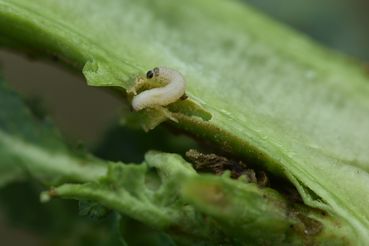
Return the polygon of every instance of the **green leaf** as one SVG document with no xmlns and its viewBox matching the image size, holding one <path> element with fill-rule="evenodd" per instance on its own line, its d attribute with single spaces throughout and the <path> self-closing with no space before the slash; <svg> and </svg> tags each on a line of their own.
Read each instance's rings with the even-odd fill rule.
<svg viewBox="0 0 369 246">
<path fill-rule="evenodd" d="M 368 76 L 356 62 L 326 50 L 306 38 L 274 22 L 251 9 L 234 1 L 206 0 L 173 1 L 165 0 L 154 1 L 144 0 L 134 1 L 122 0 L 92 1 L 0 0 L 0 26 L 1 42 L 6 45 L 33 53 L 56 56 L 82 71 L 91 86 L 113 86 L 128 89 L 133 86 L 135 78 L 155 66 L 170 66 L 184 74 L 188 83 L 187 93 L 196 107 L 193 111 L 180 107 L 168 116 L 177 120 L 173 125 L 211 141 L 228 152 L 242 156 L 251 162 L 263 165 L 273 172 L 290 179 L 299 190 L 306 204 L 323 209 L 343 220 L 354 229 L 358 242 L 368 242 L 369 214 L 368 206 L 369 168 L 368 142 L 369 138 L 369 96 Z M 163 110 L 155 111 L 147 115 L 156 120 L 145 125 L 154 126 L 166 117 Z M 192 116 L 199 111 L 213 115 L 209 122 Z"/>
<path fill-rule="evenodd" d="M 278 244 L 295 244 L 328 242 L 339 245 L 351 240 L 352 229 L 340 221 L 303 206 L 290 203 L 274 190 L 267 188 L 261 188 L 256 185 L 233 180 L 228 177 L 206 176 L 198 176 L 190 165 L 178 155 L 155 152 L 149 152 L 146 156 L 144 164 L 134 165 L 110 164 L 108 175 L 96 181 L 83 184 L 65 184 L 44 193 L 44 197 L 58 197 L 91 200 L 115 210 L 124 215 L 131 217 L 156 229 L 160 229 L 169 233 L 178 241 L 198 239 L 208 243 L 241 243 L 261 245 L 273 243 Z"/>
<path fill-rule="evenodd" d="M 175 201 L 175 198 L 170 195 L 176 195 L 180 182 L 175 182 L 174 177 L 178 178 L 178 175 L 170 176 L 173 174 L 195 174 L 195 172 L 186 162 L 176 155 L 166 155 L 160 156 L 153 154 L 148 154 L 146 159 L 157 158 L 163 159 L 167 162 L 156 163 L 155 161 L 151 162 L 153 167 L 161 167 L 160 174 L 164 183 L 159 190 L 157 178 L 151 176 L 151 181 L 146 179 L 150 179 L 150 175 L 146 176 L 149 167 L 146 165 L 124 165 L 119 163 L 110 165 L 107 176 L 96 182 L 78 185 L 70 184 L 66 184 L 59 187 L 48 192 L 48 196 L 59 196 L 98 201 L 103 205 L 114 209 L 120 212 L 136 219 L 144 222 L 156 228 L 162 228 L 174 223 L 179 216 L 178 212 L 173 207 L 169 207 L 168 204 L 171 200 Z"/>
</svg>

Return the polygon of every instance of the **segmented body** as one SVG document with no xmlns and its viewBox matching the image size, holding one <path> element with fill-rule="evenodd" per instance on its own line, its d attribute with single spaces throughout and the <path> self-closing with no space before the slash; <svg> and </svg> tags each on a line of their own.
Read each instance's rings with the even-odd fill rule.
<svg viewBox="0 0 369 246">
<path fill-rule="evenodd" d="M 153 79 L 161 81 L 167 84 L 163 87 L 155 88 L 144 91 L 133 97 L 132 104 L 133 110 L 137 111 L 141 110 L 145 108 L 157 106 L 165 106 L 174 102 L 181 98 L 185 92 L 186 82 L 182 74 L 172 69 L 163 67 L 157 67 L 147 72 L 146 77 L 148 80 Z"/>
</svg>

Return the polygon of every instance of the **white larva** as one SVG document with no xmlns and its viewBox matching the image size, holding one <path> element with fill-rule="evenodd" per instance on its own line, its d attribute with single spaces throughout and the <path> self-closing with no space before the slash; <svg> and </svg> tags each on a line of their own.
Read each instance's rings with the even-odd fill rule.
<svg viewBox="0 0 369 246">
<path fill-rule="evenodd" d="M 137 111 L 141 110 L 145 108 L 159 106 L 165 106 L 178 100 L 184 95 L 185 91 L 186 82 L 182 74 L 172 69 L 163 67 L 157 67 L 147 72 L 146 77 L 148 79 L 153 79 L 167 83 L 164 87 L 150 89 L 142 92 L 137 95 L 133 97 L 132 104 L 133 110 Z"/>
</svg>

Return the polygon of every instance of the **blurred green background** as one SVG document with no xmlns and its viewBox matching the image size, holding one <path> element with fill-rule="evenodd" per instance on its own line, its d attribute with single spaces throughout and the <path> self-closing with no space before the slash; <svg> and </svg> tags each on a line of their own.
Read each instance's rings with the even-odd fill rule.
<svg viewBox="0 0 369 246">
<path fill-rule="evenodd" d="M 369 1 L 365 0 L 280 0 L 276 1 L 270 0 L 243 0 L 243 2 L 250 4 L 276 19 L 291 26 L 295 29 L 305 33 L 317 41 L 324 45 L 332 48 L 365 61 L 369 61 Z"/>
<path fill-rule="evenodd" d="M 173 133 L 163 128 L 159 128 L 147 135 L 138 130 L 133 130 L 117 126 L 112 122 L 117 122 L 121 113 L 129 109 L 115 96 L 104 90 L 88 87 L 80 74 L 73 73 L 60 65 L 56 66 L 51 62 L 40 62 L 0 49 L 0 64 L 2 72 L 5 78 L 21 95 L 34 104 L 41 105 L 70 142 L 81 143 L 87 148 L 93 150 L 98 156 L 112 160 L 134 161 L 139 162 L 147 149 L 156 148 L 164 151 L 183 152 L 190 147 L 197 146 L 194 142 L 181 135 L 181 141 L 173 142 Z M 95 242 L 109 238 L 107 220 L 96 222 L 77 216 L 78 204 L 68 201 L 55 201 L 46 205 L 39 205 L 37 193 L 43 189 L 37 184 L 16 184 L 8 187 L 0 192 L 0 231 L 1 245 L 50 245 L 50 238 L 56 239 L 62 245 L 71 245 L 82 240 L 87 245 L 93 244 L 90 240 L 84 239 L 91 229 L 95 231 Z M 365 63 L 369 61 L 369 1 L 363 0 L 242 0 L 274 18 L 304 33 L 308 36 L 324 45 L 361 60 Z M 164 143 L 157 147 L 154 140 L 160 135 Z M 76 237 L 67 240 L 61 235 L 55 235 L 56 231 L 70 237 L 71 233 Z M 69 218 L 75 222 L 67 227 Z M 45 231 L 49 234 L 47 238 L 42 236 Z M 127 146 L 128 138 L 131 145 Z"/>
</svg>

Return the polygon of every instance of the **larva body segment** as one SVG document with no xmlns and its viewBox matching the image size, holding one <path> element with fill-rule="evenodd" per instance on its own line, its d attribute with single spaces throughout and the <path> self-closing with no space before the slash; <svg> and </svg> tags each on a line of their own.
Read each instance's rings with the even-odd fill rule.
<svg viewBox="0 0 369 246">
<path fill-rule="evenodd" d="M 185 91 L 186 82 L 182 74 L 172 69 L 163 67 L 159 67 L 148 71 L 146 75 L 147 79 L 153 79 L 162 81 L 168 84 L 163 87 L 150 89 L 142 92 L 137 95 L 133 97 L 132 106 L 135 111 L 138 111 L 148 107 L 161 106 L 165 106 L 178 100 L 184 95 Z"/>
</svg>

